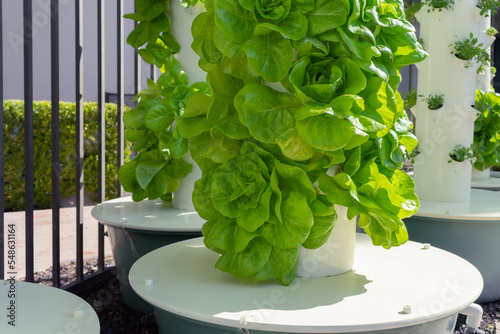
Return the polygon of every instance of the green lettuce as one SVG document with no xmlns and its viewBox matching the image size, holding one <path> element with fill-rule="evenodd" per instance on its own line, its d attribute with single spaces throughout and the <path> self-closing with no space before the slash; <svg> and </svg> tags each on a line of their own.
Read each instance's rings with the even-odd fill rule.
<svg viewBox="0 0 500 334">
<path fill-rule="evenodd" d="M 492 167 L 500 166 L 500 95 L 494 92 L 489 92 L 485 93 L 477 89 L 475 107 L 479 110 L 479 115 L 474 124 L 474 155 L 475 161 L 473 167 L 481 171 L 489 169 Z"/>
<path fill-rule="evenodd" d="M 318 248 L 326 242 L 337 220 L 334 204 L 348 207 L 348 218 L 359 216 L 359 223 L 375 244 L 388 248 L 402 244 L 409 239 L 402 219 L 416 213 L 419 204 L 412 180 L 402 170 L 404 153 L 415 149 L 417 142 L 403 108 L 403 100 L 397 91 L 402 67 L 422 60 L 427 56 L 416 38 L 413 26 L 404 19 L 403 2 L 396 0 L 272 0 L 206 0 L 207 11 L 196 18 L 192 26 L 193 48 L 200 57 L 199 66 L 206 70 L 210 92 L 193 92 L 183 103 L 184 113 L 176 117 L 179 134 L 187 139 L 190 152 L 204 174 L 196 183 L 193 198 L 196 210 L 207 222 L 202 229 L 206 246 L 221 255 L 215 267 L 238 277 L 251 277 L 259 281 L 273 278 L 287 286 L 297 274 L 299 247 Z"/>
<path fill-rule="evenodd" d="M 238 155 L 228 160 L 196 181 L 193 195 L 195 207 L 202 217 L 208 220 L 203 229 L 206 246 L 222 255 L 217 264 L 217 268 L 239 277 L 248 277 L 253 276 L 258 280 L 266 280 L 274 277 L 283 284 L 289 284 L 295 276 L 298 258 L 297 248 L 302 244 L 309 248 L 317 248 L 322 244 L 334 225 L 337 217 L 334 208 L 324 195 L 317 195 L 306 172 L 298 167 L 283 163 L 268 151 L 254 143 L 247 141 L 242 145 Z"/>
</svg>

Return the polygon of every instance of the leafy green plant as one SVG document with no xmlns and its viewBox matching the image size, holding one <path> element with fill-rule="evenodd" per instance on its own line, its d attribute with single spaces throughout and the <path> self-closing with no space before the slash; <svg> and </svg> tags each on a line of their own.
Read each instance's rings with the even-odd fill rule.
<svg viewBox="0 0 500 334">
<path fill-rule="evenodd" d="M 449 155 L 450 159 L 447 163 L 451 163 L 454 161 L 459 162 L 463 162 L 468 161 L 472 164 L 474 164 L 475 160 L 474 155 L 475 148 L 474 150 L 474 145 L 473 143 L 470 147 L 466 147 L 462 145 L 457 145 Z"/>
<path fill-rule="evenodd" d="M 477 89 L 476 94 L 475 108 L 478 110 L 479 114 L 474 124 L 474 158 L 475 156 L 474 168 L 482 171 L 500 165 L 500 95 L 494 92 L 483 93 Z"/>
<path fill-rule="evenodd" d="M 405 15 L 406 19 L 410 22 L 413 22 L 415 19 L 415 14 L 422 8 L 423 4 L 423 2 L 413 2 L 409 4 L 407 3 L 409 2 L 405 2 Z"/>
<path fill-rule="evenodd" d="M 492 16 L 496 15 L 497 11 L 500 6 L 500 4 L 498 0 L 479 0 L 479 2 L 478 6 L 481 10 L 480 11 L 480 15 L 484 15 L 487 17 L 489 16 L 488 13 L 490 11 Z"/>
<path fill-rule="evenodd" d="M 400 81 L 399 72 L 402 67 L 424 59 L 426 54 L 416 40 L 413 26 L 404 20 L 402 2 L 382 1 L 366 7 L 359 2 L 337 0 L 273 1 L 206 0 L 206 12 L 197 16 L 192 26 L 193 48 L 201 58 L 199 65 L 206 70 L 212 96 L 197 92 L 188 97 L 184 114 L 176 119 L 179 134 L 188 139 L 191 154 L 202 170 L 204 176 L 195 183 L 193 199 L 196 210 L 208 222 L 202 227 L 206 246 L 221 255 L 215 267 L 238 277 L 252 277 L 258 281 L 274 278 L 286 286 L 296 277 L 298 262 L 298 247 L 317 248 L 325 243 L 336 221 L 335 205 L 348 206 L 348 218 L 359 216 L 359 224 L 370 236 L 374 244 L 389 248 L 406 242 L 408 237 L 402 219 L 416 213 L 419 201 L 414 192 L 412 179 L 401 170 L 404 162 L 403 148 L 410 153 L 417 143 L 403 108 L 403 100 L 397 90 Z"/>
<path fill-rule="evenodd" d="M 415 89 L 413 87 L 407 94 L 404 100 L 404 108 L 407 112 L 409 110 L 416 105 L 417 99 L 417 93 Z"/>
<path fill-rule="evenodd" d="M 418 149 L 418 147 L 413 150 L 414 151 L 409 152 L 405 152 L 405 159 L 411 162 L 411 163 L 415 163 L 415 158 L 421 153 Z"/>
<path fill-rule="evenodd" d="M 124 16 L 139 22 L 126 41 L 132 46 L 139 49 L 138 53 L 145 61 L 161 69 L 162 74 L 156 82 L 148 79 L 148 88 L 137 95 L 138 102 L 137 107 L 124 114 L 123 120 L 126 127 L 125 138 L 134 144 L 132 149 L 138 153 L 133 159 L 120 167 L 118 177 L 125 190 L 132 193 L 133 201 L 161 198 L 168 201 L 171 197 L 171 193 L 178 189 L 182 179 L 192 171 L 192 165 L 186 162 L 182 158 L 188 151 L 188 140 L 181 136 L 175 127 L 174 118 L 183 115 L 187 98 L 192 94 L 197 92 L 208 93 L 208 87 L 206 83 L 199 83 L 189 84 L 188 78 L 173 55 L 180 51 L 180 46 L 174 38 L 170 31 L 171 23 L 167 11 L 167 1 L 136 0 L 135 4 L 136 12 Z M 194 6 L 198 0 L 189 0 L 182 3 L 184 7 Z"/>
<path fill-rule="evenodd" d="M 498 32 L 497 29 L 493 28 L 495 27 L 491 27 L 487 29 L 486 32 L 490 37 L 494 37 Z"/>
<path fill-rule="evenodd" d="M 454 4 L 454 0 L 425 0 L 425 2 L 428 6 L 428 12 L 436 10 L 441 11 L 445 9 L 449 10 L 450 8 L 451 10 Z"/>
<path fill-rule="evenodd" d="M 24 101 L 14 100 L 5 100 L 3 104 L 4 153 L 3 151 L 5 181 L 4 185 L 5 199 L 4 203 L 6 211 L 17 211 L 24 210 Z M 47 101 L 34 101 L 33 106 L 34 135 L 33 146 L 35 166 L 34 173 L 34 209 L 47 209 L 52 207 L 52 182 L 51 175 L 52 165 L 50 149 L 51 145 L 51 103 Z M 75 149 L 76 145 L 75 122 L 76 118 L 75 103 L 60 102 L 59 106 L 60 112 L 60 190 L 62 198 L 75 194 Z M 84 189 L 95 196 L 98 184 L 98 139 L 97 102 L 85 102 L 83 106 L 84 126 Z M 115 104 L 105 104 L 105 185 L 106 199 L 115 198 L 117 193 L 116 179 L 117 175 L 117 108 Z M 130 144 L 125 145 L 124 158 L 128 161 L 130 154 Z"/>
<path fill-rule="evenodd" d="M 422 95 L 419 95 L 419 97 L 422 97 L 422 101 L 426 102 L 429 110 L 436 110 L 440 109 L 443 105 L 444 99 L 444 95 L 442 94 L 438 95 L 434 95 L 430 94 L 430 95 L 426 97 Z"/>
<path fill-rule="evenodd" d="M 473 58 L 476 62 L 485 66 L 490 66 L 491 62 L 490 55 L 483 47 L 483 43 L 478 43 L 478 39 L 474 37 L 473 33 L 470 34 L 469 38 L 466 38 L 453 44 L 453 51 L 450 52 L 460 59 L 465 60 L 469 63 L 465 66 L 467 68 L 472 66 L 471 61 Z"/>
</svg>

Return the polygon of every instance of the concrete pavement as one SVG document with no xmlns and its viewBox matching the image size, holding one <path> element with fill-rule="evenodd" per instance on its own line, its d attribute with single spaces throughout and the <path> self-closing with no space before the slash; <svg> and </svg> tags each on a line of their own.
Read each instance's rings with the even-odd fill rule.
<svg viewBox="0 0 500 334">
<path fill-rule="evenodd" d="M 52 209 L 46 210 L 38 210 L 34 212 L 34 268 L 35 272 L 44 270 L 52 265 Z M 26 253 L 25 230 L 25 211 L 19 212 L 10 212 L 4 213 L 5 231 L 5 245 L 7 245 L 7 238 L 9 238 L 9 225 L 15 226 L 15 232 L 10 239 L 15 241 L 16 251 L 16 261 L 15 270 L 17 279 L 25 277 L 25 262 Z M 60 209 L 60 255 L 61 263 L 69 261 L 76 260 L 76 207 L 65 207 Z M 98 252 L 98 223 L 91 215 L 91 211 L 94 205 L 89 205 L 84 207 L 83 213 L 84 249 L 84 259 L 97 258 Z M 109 238 L 105 237 L 105 257 L 112 256 L 109 242 Z M 7 262 L 8 258 L 8 250 L 6 248 L 5 271 L 10 272 Z"/>
</svg>

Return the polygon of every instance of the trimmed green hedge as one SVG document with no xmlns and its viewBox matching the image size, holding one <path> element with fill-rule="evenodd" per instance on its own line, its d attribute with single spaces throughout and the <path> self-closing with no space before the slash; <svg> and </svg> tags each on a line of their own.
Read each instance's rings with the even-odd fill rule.
<svg viewBox="0 0 500 334">
<path fill-rule="evenodd" d="M 3 101 L 4 111 L 4 149 L 5 205 L 6 211 L 13 211 L 24 210 L 24 101 L 14 100 Z M 35 101 L 33 105 L 34 139 L 33 141 L 35 170 L 34 171 L 34 201 L 35 209 L 46 209 L 51 207 L 51 102 L 45 101 Z M 60 102 L 60 189 L 62 198 L 75 193 L 75 165 L 76 135 L 75 124 L 76 118 L 75 103 Z M 84 187 L 86 191 L 96 194 L 98 185 L 98 150 L 97 137 L 98 133 L 97 102 L 86 102 L 83 107 L 84 111 Z M 117 158 L 116 140 L 117 136 L 117 106 L 113 104 L 106 104 L 105 108 L 106 130 L 106 160 L 105 164 L 106 176 L 106 199 L 116 198 L 117 170 L 116 162 Z M 126 144 L 125 161 L 129 161 L 130 151 L 130 144 Z"/>
</svg>

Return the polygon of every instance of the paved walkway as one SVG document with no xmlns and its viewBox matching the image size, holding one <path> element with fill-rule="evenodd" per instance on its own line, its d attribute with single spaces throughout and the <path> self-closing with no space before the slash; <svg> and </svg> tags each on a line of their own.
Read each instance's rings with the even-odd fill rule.
<svg viewBox="0 0 500 334">
<path fill-rule="evenodd" d="M 52 209 L 46 210 L 38 210 L 34 212 L 34 270 L 37 271 L 45 270 L 52 265 Z M 60 209 L 60 256 L 61 262 L 76 260 L 76 207 L 66 207 Z M 25 277 L 25 258 L 26 254 L 25 231 L 25 211 L 20 212 L 9 212 L 4 214 L 5 228 L 5 237 L 7 240 L 8 234 L 8 225 L 15 224 L 16 232 L 14 237 L 16 248 L 16 277 L 19 278 Z M 92 205 L 84 207 L 83 215 L 84 245 L 84 259 L 97 258 L 98 250 L 98 223 L 91 215 Z M 112 256 L 109 242 L 109 238 L 105 237 L 105 256 Z M 7 257 L 5 263 L 6 272 L 8 272 Z M 9 252 L 6 249 L 6 258 Z"/>
</svg>

